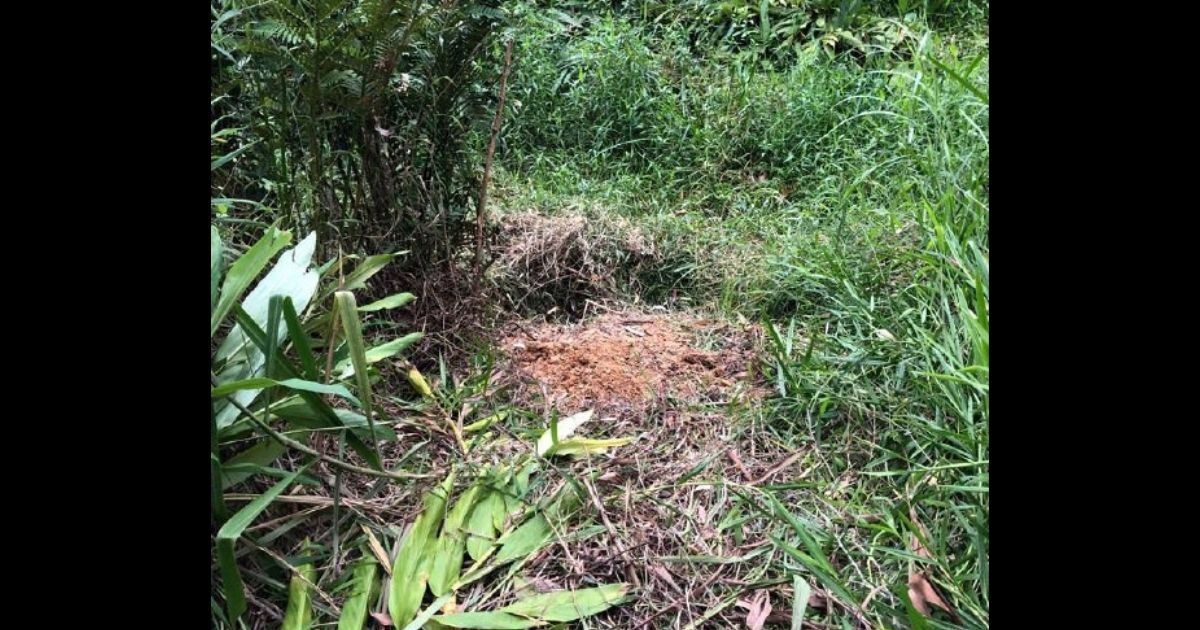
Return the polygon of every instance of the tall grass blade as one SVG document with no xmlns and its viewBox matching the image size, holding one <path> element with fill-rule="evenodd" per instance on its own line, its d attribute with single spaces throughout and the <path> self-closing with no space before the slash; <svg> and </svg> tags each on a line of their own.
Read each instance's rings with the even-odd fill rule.
<svg viewBox="0 0 1200 630">
<path fill-rule="evenodd" d="M 239 617 L 246 611 L 246 602 L 243 582 L 236 562 L 234 550 L 237 541 L 251 522 L 300 475 L 308 469 L 311 463 L 303 466 L 246 505 L 226 521 L 217 534 L 218 559 L 221 572 L 228 613 L 231 620 Z"/>
</svg>

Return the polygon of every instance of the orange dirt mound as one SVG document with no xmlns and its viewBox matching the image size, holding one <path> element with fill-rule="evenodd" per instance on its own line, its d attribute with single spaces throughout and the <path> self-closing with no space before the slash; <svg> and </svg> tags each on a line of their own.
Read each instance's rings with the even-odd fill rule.
<svg viewBox="0 0 1200 630">
<path fill-rule="evenodd" d="M 675 314 L 609 313 L 583 324 L 538 326 L 501 341 L 514 369 L 536 393 L 545 394 L 548 403 L 561 412 L 570 414 L 593 406 L 603 413 L 641 410 L 656 400 L 671 398 L 692 402 L 726 402 L 740 382 L 746 382 L 752 353 L 751 335 L 731 324 Z"/>
</svg>

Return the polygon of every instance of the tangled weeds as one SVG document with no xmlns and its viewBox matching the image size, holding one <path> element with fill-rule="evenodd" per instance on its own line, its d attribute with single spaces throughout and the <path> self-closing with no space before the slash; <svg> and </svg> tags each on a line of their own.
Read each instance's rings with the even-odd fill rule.
<svg viewBox="0 0 1200 630">
<path fill-rule="evenodd" d="M 777 610 L 788 610 L 792 595 L 788 584 L 779 584 L 770 566 L 774 550 L 767 535 L 771 525 L 751 512 L 743 496 L 756 494 L 756 487 L 778 477 L 797 478 L 813 464 L 808 449 L 791 451 L 761 434 L 754 424 L 740 421 L 726 409 L 763 393 L 755 384 L 753 364 L 758 340 L 755 328 L 686 315 L 630 311 L 609 313 L 579 324 L 535 326 L 502 340 L 517 405 L 569 414 L 592 408 L 599 418 L 583 431 L 591 437 L 636 437 L 634 442 L 606 453 L 562 465 L 587 489 L 586 511 L 595 523 L 543 548 L 525 564 L 517 580 L 539 590 L 571 589 L 618 582 L 631 583 L 637 600 L 589 621 L 593 627 L 624 628 L 742 627 L 745 621 L 744 601 L 772 601 Z M 813 606 L 824 606 L 819 592 Z M 768 622 L 790 621 L 775 617 Z"/>
<path fill-rule="evenodd" d="M 743 415 L 727 409 L 756 394 L 752 366 L 757 340 L 755 328 L 685 314 L 611 312 L 576 325 L 543 325 L 501 342 L 510 353 L 505 371 L 517 407 L 525 409 L 597 410 L 596 419 L 580 430 L 586 437 L 634 437 L 633 443 L 575 460 L 554 456 L 533 477 L 532 496 L 543 500 L 574 484 L 581 491 L 581 508 L 553 538 L 504 575 L 477 582 L 457 593 L 461 611 L 491 611 L 529 594 L 619 583 L 630 584 L 631 601 L 588 619 L 589 628 L 679 628 L 744 627 L 743 602 L 768 603 L 780 612 L 767 623 L 789 623 L 780 613 L 790 609 L 790 582 L 779 575 L 777 550 L 770 541 L 771 523 L 749 507 L 760 486 L 779 479 L 802 479 L 816 465 L 812 449 L 788 449 Z M 459 471 L 455 497 L 462 496 L 477 471 L 527 461 L 546 420 L 521 411 L 482 435 L 465 454 L 445 426 L 453 409 L 432 407 L 418 416 L 411 409 L 387 408 L 399 439 L 384 448 L 383 458 L 389 470 L 402 466 L 433 475 L 411 484 L 396 484 L 344 474 L 338 499 L 317 488 L 298 487 L 268 512 L 266 528 L 307 515 L 332 516 L 335 502 L 341 504 L 340 529 L 327 520 L 311 538 L 328 546 L 337 528 L 342 545 L 319 570 L 336 576 L 363 550 L 361 532 L 370 531 L 393 558 L 400 535 L 420 510 L 420 497 L 450 470 Z M 280 606 L 260 601 L 253 604 L 263 627 L 277 627 Z M 314 435 L 314 448 L 358 463 L 353 453 L 340 453 L 333 436 Z M 333 618 L 341 593 L 318 593 L 313 604 Z M 312 473 L 334 485 L 337 472 L 318 462 Z M 810 606 L 827 607 L 826 595 L 816 588 Z M 303 546 L 298 533 L 284 545 L 292 554 Z"/>
<path fill-rule="evenodd" d="M 610 217 L 601 219 L 572 215 L 551 217 L 530 213 L 505 216 L 501 225 L 502 248 L 495 265 L 494 279 L 507 291 L 513 311 L 546 310 L 558 307 L 572 315 L 579 315 L 585 300 L 607 298 L 615 295 L 617 282 L 635 290 L 639 270 L 654 265 L 660 255 L 653 242 L 638 228 L 625 219 Z"/>
</svg>

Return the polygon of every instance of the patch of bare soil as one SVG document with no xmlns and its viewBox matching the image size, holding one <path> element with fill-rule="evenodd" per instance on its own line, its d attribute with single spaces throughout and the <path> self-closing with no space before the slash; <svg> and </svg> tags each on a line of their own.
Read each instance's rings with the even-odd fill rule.
<svg viewBox="0 0 1200 630">
<path fill-rule="evenodd" d="M 630 311 L 608 313 L 585 323 L 524 327 L 500 343 L 509 358 L 511 371 L 517 376 L 519 397 L 537 400 L 565 414 L 594 407 L 598 414 L 625 417 L 644 412 L 657 403 L 676 401 L 687 403 L 724 403 L 750 388 L 755 330 L 716 320 L 697 318 L 689 315 Z"/>
</svg>

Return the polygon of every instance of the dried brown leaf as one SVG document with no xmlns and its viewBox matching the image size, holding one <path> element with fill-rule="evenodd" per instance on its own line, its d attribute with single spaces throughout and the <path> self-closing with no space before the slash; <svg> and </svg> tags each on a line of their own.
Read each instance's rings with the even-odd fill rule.
<svg viewBox="0 0 1200 630">
<path fill-rule="evenodd" d="M 914 571 L 909 575 L 908 586 L 909 596 L 914 606 L 926 617 L 930 616 L 930 609 L 928 604 L 932 604 L 953 615 L 953 611 L 938 594 L 922 571 Z"/>
<path fill-rule="evenodd" d="M 738 606 L 747 610 L 747 615 L 746 622 L 748 630 L 762 630 L 772 609 L 767 591 L 761 590 L 756 592 L 754 599 L 750 601 L 740 600 L 737 603 Z"/>
<path fill-rule="evenodd" d="M 368 543 L 371 550 L 388 575 L 392 575 L 392 568 L 387 554 L 380 542 L 371 530 L 364 525 L 360 525 L 363 531 L 368 538 Z"/>
<path fill-rule="evenodd" d="M 651 565 L 649 568 L 651 572 L 670 585 L 674 590 L 682 595 L 685 593 L 676 582 L 670 572 L 660 565 Z"/>
<path fill-rule="evenodd" d="M 918 569 L 918 565 L 914 562 L 911 566 L 908 581 L 908 594 L 913 604 L 922 615 L 929 617 L 931 612 L 929 603 L 956 617 L 955 613 L 936 591 L 924 571 Z M 911 548 L 919 557 L 932 558 L 931 554 L 922 542 L 919 537 L 913 534 L 911 544 Z M 929 532 L 917 518 L 916 509 L 910 509 L 910 518 L 913 523 L 920 531 L 924 539 L 929 540 Z"/>
</svg>

